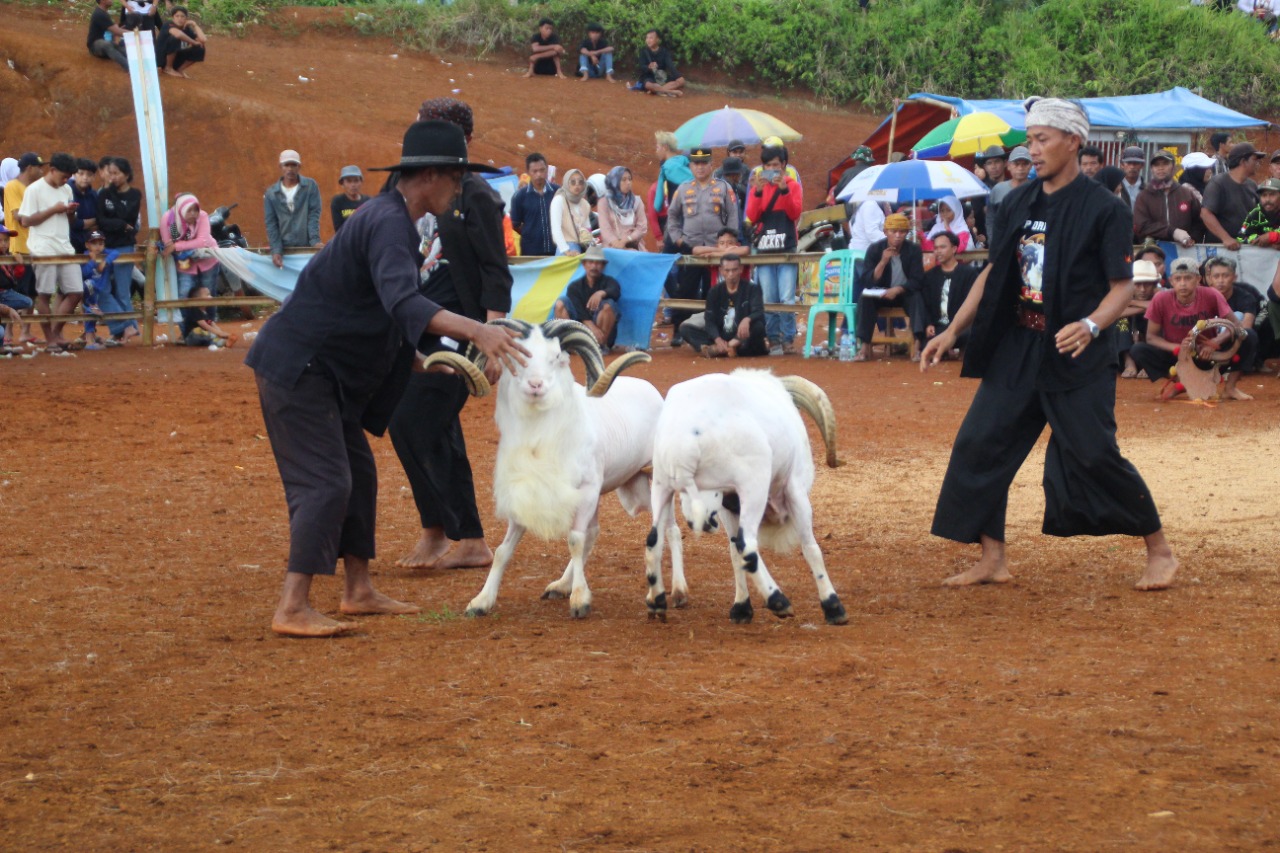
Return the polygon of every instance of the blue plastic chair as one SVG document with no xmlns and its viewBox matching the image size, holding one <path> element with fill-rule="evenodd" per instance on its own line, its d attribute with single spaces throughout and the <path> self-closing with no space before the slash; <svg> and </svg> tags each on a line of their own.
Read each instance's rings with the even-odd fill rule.
<svg viewBox="0 0 1280 853">
<path fill-rule="evenodd" d="M 844 249 L 825 252 L 819 262 L 819 287 L 816 302 L 810 308 L 806 332 L 806 341 L 803 353 L 805 358 L 809 358 L 812 351 L 812 341 L 816 318 L 823 313 L 828 314 L 828 353 L 835 350 L 839 315 L 845 316 L 847 330 L 854 343 L 855 353 L 858 345 L 854 336 L 856 313 L 856 303 L 853 299 L 856 263 L 865 257 L 865 251 Z M 833 263 L 837 265 L 838 286 L 836 296 L 829 298 L 827 294 L 830 267 Z"/>
</svg>

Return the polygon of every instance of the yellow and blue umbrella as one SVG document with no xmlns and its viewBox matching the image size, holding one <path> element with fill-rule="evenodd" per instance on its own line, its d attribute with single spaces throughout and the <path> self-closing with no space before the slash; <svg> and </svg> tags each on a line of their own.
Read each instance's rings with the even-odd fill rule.
<svg viewBox="0 0 1280 853">
<path fill-rule="evenodd" d="M 1025 119 L 1011 113 L 975 112 L 951 119 L 930 131 L 912 147 L 916 159 L 949 159 L 978 154 L 994 144 L 1008 148 L 1026 142 Z"/>
<path fill-rule="evenodd" d="M 754 144 L 774 135 L 785 142 L 800 140 L 802 135 L 785 123 L 766 113 L 756 110 L 725 107 L 721 109 L 699 115 L 686 122 L 675 131 L 677 142 L 682 148 L 707 147 L 725 147 L 732 141 L 737 140 L 747 144 Z"/>
</svg>

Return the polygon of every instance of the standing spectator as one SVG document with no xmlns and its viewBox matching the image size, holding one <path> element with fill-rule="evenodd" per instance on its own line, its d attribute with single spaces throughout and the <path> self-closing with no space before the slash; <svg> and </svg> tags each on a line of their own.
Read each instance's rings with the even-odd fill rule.
<svg viewBox="0 0 1280 853">
<path fill-rule="evenodd" d="M 762 148 L 761 156 L 763 170 L 754 177 L 746 208 L 746 219 L 753 223 L 753 249 L 755 254 L 783 254 L 796 251 L 797 242 L 797 223 L 803 209 L 802 191 L 798 183 L 787 175 L 788 150 L 784 146 Z M 799 271 L 796 264 L 757 264 L 756 276 L 765 302 L 794 305 Z M 793 347 L 796 330 L 795 313 L 785 311 L 780 313 L 771 312 L 766 315 L 766 331 L 771 355 L 789 354 Z"/>
<path fill-rule="evenodd" d="M 992 145 L 975 158 L 975 164 L 982 169 L 984 182 L 989 189 L 993 189 L 1004 180 L 1008 156 L 1000 145 Z M 971 200 L 975 221 L 977 240 L 984 245 L 991 245 L 992 240 L 989 230 L 989 216 L 987 197 L 978 197 Z"/>
<path fill-rule="evenodd" d="M 106 248 L 116 250 L 121 254 L 134 252 L 137 247 L 142 199 L 142 193 L 131 185 L 133 174 L 131 164 L 126 158 L 114 157 L 108 168 L 109 184 L 101 189 L 98 200 L 99 204 L 98 227 L 106 236 Z M 107 311 L 127 311 L 132 303 L 131 289 L 134 263 L 116 261 L 112 266 L 111 286 L 97 293 L 99 303 Z M 113 334 L 113 339 L 122 342 L 139 334 L 136 323 L 131 322 L 123 326 L 113 323 L 108 325 L 119 335 Z"/>
<path fill-rule="evenodd" d="M 91 15 L 87 39 L 88 50 L 94 56 L 115 62 L 128 73 L 128 62 L 123 49 L 119 45 L 125 31 L 113 21 L 110 10 L 114 0 L 96 0 L 96 4 Z"/>
<path fill-rule="evenodd" d="M 605 40 L 603 26 L 597 23 L 590 23 L 587 28 L 587 36 L 580 45 L 579 67 L 578 72 L 583 81 L 604 76 L 608 82 L 614 82 L 613 67 L 613 56 L 614 48 Z"/>
<path fill-rule="evenodd" d="M 840 194 L 849 183 L 860 174 L 875 163 L 874 153 L 870 147 L 863 145 L 855 149 L 851 154 L 849 158 L 855 162 L 845 170 L 828 195 L 827 204 L 835 205 Z M 848 215 L 853 216 L 852 202 L 845 202 Z"/>
<path fill-rule="evenodd" d="M 1092 145 L 1087 145 L 1080 149 L 1079 160 L 1081 174 L 1091 179 L 1095 178 L 1099 171 L 1106 165 L 1105 156 L 1099 147 Z"/>
<path fill-rule="evenodd" d="M 1268 168 L 1269 178 L 1280 179 L 1280 148 L 1271 154 Z"/>
<path fill-rule="evenodd" d="M 560 187 L 548 179 L 548 163 L 542 154 L 534 152 L 527 155 L 525 161 L 526 172 L 529 178 L 528 184 L 518 189 L 511 199 L 510 216 L 512 227 L 521 237 L 521 254 L 527 256 L 553 256 L 556 251 L 552 233 L 550 211 L 551 204 Z"/>
<path fill-rule="evenodd" d="M 643 200 L 633 192 L 633 178 L 630 170 L 622 166 L 614 166 L 605 178 L 606 193 L 599 199 L 596 209 L 602 245 L 610 248 L 643 251 L 647 251 L 644 238 L 648 231 L 648 224 Z"/>
<path fill-rule="evenodd" d="M 71 188 L 66 184 L 75 172 L 75 159 L 65 152 L 52 155 L 45 177 L 28 186 L 18 211 L 18 219 L 28 230 L 28 250 L 33 258 L 74 254 L 70 239 L 71 219 L 76 208 Z M 82 300 L 83 284 L 79 263 L 35 264 L 36 294 L 36 310 L 42 315 L 71 313 Z M 62 335 L 63 321 L 54 323 L 46 320 L 42 323 L 49 352 L 57 352 L 63 348 Z"/>
<path fill-rule="evenodd" d="M 1259 186 L 1259 203 L 1246 217 L 1241 226 L 1238 239 L 1241 243 L 1280 250 L 1280 179 L 1270 177 Z"/>
<path fill-rule="evenodd" d="M 1246 217 L 1259 203 L 1257 188 L 1251 177 L 1263 156 L 1251 144 L 1244 142 L 1231 147 L 1227 160 L 1228 171 L 1213 178 L 1205 190 L 1201 216 L 1208 233 L 1205 237 L 1206 242 L 1221 242 L 1226 250 L 1237 251 L 1241 245 L 1236 238 Z"/>
<path fill-rule="evenodd" d="M 616 279 L 605 274 L 607 260 L 602 248 L 593 245 L 582 255 L 583 276 L 570 283 L 563 297 L 557 300 L 554 307 L 555 318 L 579 321 L 588 329 L 602 348 L 607 351 L 615 341 L 617 324 L 620 318 L 618 303 L 621 298 L 621 289 Z"/>
<path fill-rule="evenodd" d="M 586 199 L 586 178 L 580 169 L 570 169 L 565 176 L 565 182 L 552 199 L 549 211 L 550 229 L 556 255 L 577 256 L 595 242 L 590 227 L 591 206 Z"/>
<path fill-rule="evenodd" d="M 716 245 L 718 233 L 725 228 L 737 229 L 739 225 L 737 200 L 727 183 L 712 177 L 712 151 L 708 148 L 694 148 L 689 155 L 693 179 L 680 185 L 671 200 L 667 225 L 666 237 L 673 251 L 691 255 L 695 247 Z M 708 290 L 710 275 L 709 267 L 688 265 L 677 268 L 673 297 L 687 299 L 704 299 Z M 684 343 L 679 332 L 680 325 L 691 312 L 672 310 L 672 322 L 675 330 L 671 342 L 671 347 L 679 347 Z"/>
<path fill-rule="evenodd" d="M 554 22 L 548 18 L 542 18 L 539 22 L 537 31 L 531 39 L 528 69 L 523 76 L 527 78 L 536 75 L 553 76 L 564 79 L 561 66 L 561 57 L 565 55 L 566 51 L 554 29 Z"/>
<path fill-rule="evenodd" d="M 941 231 L 934 235 L 933 242 L 934 265 L 925 275 L 923 281 L 923 297 L 927 315 L 926 338 L 930 340 L 945 331 L 955 317 L 978 275 L 978 270 L 972 265 L 959 263 L 956 257 L 959 246 L 957 235 L 949 231 Z M 956 337 L 955 347 L 943 356 L 957 357 L 968 342 L 969 332 L 967 328 Z"/>
<path fill-rule="evenodd" d="M 105 235 L 95 230 L 86 235 L 86 261 L 80 269 L 84 288 L 83 293 L 82 310 L 85 315 L 100 317 L 104 312 L 99 303 L 98 294 L 110 289 L 113 271 L 112 266 L 119 252 L 105 249 Z M 112 338 L 105 340 L 97 336 L 97 320 L 85 319 L 82 337 L 85 350 L 100 350 L 105 349 L 109 339 L 113 345 L 119 345 Z"/>
<path fill-rule="evenodd" d="M 766 334 L 764 299 L 760 286 L 743 278 L 740 255 L 729 253 L 721 257 L 718 268 L 718 280 L 708 293 L 706 311 L 685 321 L 680 327 L 681 335 L 686 336 L 691 348 L 709 358 L 766 355 L 769 350 Z"/>
<path fill-rule="evenodd" d="M 1198 200 L 1203 204 L 1203 195 L 1215 161 L 1207 155 L 1201 152 L 1190 152 L 1182 158 L 1181 164 L 1182 170 L 1180 183 L 1194 191 Z"/>
<path fill-rule="evenodd" d="M 343 167 L 340 173 L 339 184 L 343 191 L 332 197 L 330 206 L 333 225 L 335 233 L 340 229 L 346 220 L 363 204 L 369 200 L 369 196 L 362 194 L 363 174 L 359 167 L 354 164 Z"/>
<path fill-rule="evenodd" d="M 206 56 L 206 36 L 198 25 L 189 19 L 188 10 L 182 6 L 174 6 L 171 11 L 171 19 L 163 24 L 155 48 L 157 63 L 163 73 L 170 76 L 189 78 L 185 70 L 195 63 L 203 62 Z"/>
<path fill-rule="evenodd" d="M 281 178 L 267 190 L 264 196 L 264 219 L 273 262 L 277 268 L 283 268 L 284 249 L 294 247 L 321 247 L 320 233 L 321 199 L 316 180 L 300 175 L 300 157 L 297 151 L 287 148 L 278 156 Z"/>
<path fill-rule="evenodd" d="M 199 201 L 193 194 L 183 193 L 176 198 L 173 206 L 162 218 L 161 229 L 162 255 L 174 257 L 177 270 L 177 293 L 179 299 L 210 297 L 215 293 L 220 264 L 210 250 L 217 248 L 217 242 L 212 236 L 208 214 L 202 210 Z M 216 327 L 216 311 L 212 308 L 183 308 L 183 332 L 185 336 L 197 329 L 220 338 L 226 338 Z"/>
<path fill-rule="evenodd" d="M 651 29 L 644 35 L 645 45 L 639 53 L 638 83 L 643 90 L 652 94 L 673 97 L 682 97 L 685 80 L 678 71 L 668 49 L 663 46 L 660 32 L 656 29 Z"/>
<path fill-rule="evenodd" d="M 746 220 L 745 207 L 749 193 L 745 181 L 745 165 L 742 160 L 736 157 L 728 157 L 722 164 L 720 168 L 716 170 L 716 176 L 724 180 L 733 191 L 739 202 L 739 217 L 744 229 Z M 738 238 L 742 240 L 741 233 Z"/>
<path fill-rule="evenodd" d="M 1211 157 L 1213 162 L 1209 176 L 1209 179 L 1228 172 L 1229 168 L 1228 164 L 1229 156 L 1232 146 L 1230 141 L 1231 137 L 1230 133 L 1224 132 L 1216 132 L 1209 137 L 1209 148 L 1212 153 Z"/>
<path fill-rule="evenodd" d="M 656 153 L 660 162 L 659 176 L 655 184 L 653 204 L 652 208 L 658 216 L 665 232 L 668 207 L 678 187 L 693 178 L 689 157 L 681 149 L 674 133 L 666 131 L 655 131 Z"/>
<path fill-rule="evenodd" d="M 3 344 L 8 347 L 16 347 L 31 340 L 19 312 L 30 312 L 34 300 L 20 292 L 19 288 L 26 270 L 25 265 L 0 264 L 0 317 L 6 317 L 7 329 Z M 0 255 L 10 254 L 9 241 L 15 232 L 0 224 Z"/>
<path fill-rule="evenodd" d="M 987 213 L 987 234 L 989 242 L 997 239 L 995 232 L 1001 226 L 1000 213 L 1000 206 L 1009 192 L 1027 182 L 1032 164 L 1028 149 L 1024 146 L 1017 146 L 1010 152 L 1007 168 L 1008 178 L 994 186 L 986 199 Z M 967 245 L 966 235 L 957 232 L 957 236 Z M 966 245 L 962 245 L 960 251 L 966 251 Z"/>
<path fill-rule="evenodd" d="M 1135 209 L 1138 196 L 1144 186 L 1143 171 L 1147 161 L 1142 148 L 1138 146 L 1130 146 L 1123 149 L 1121 161 L 1121 168 L 1124 173 L 1124 177 L 1121 185 L 1120 194 L 1121 199 L 1129 205 L 1131 212 Z"/>
<path fill-rule="evenodd" d="M 1192 189 L 1173 181 L 1174 156 L 1166 149 L 1158 149 L 1151 157 L 1149 183 L 1139 194 L 1134 210 L 1134 232 L 1138 239 L 1152 238 L 1163 241 L 1171 241 L 1188 248 L 1204 239 L 1204 227 L 1201 217 L 1201 206 Z"/>
<path fill-rule="evenodd" d="M 885 239 L 872 244 L 866 254 L 861 291 L 856 312 L 856 337 L 860 346 L 854 361 L 869 361 L 871 340 L 875 329 L 879 307 L 896 307 L 905 309 L 917 342 L 923 345 L 928 321 L 922 291 L 924 275 L 923 254 L 920 246 L 906 239 L 912 225 L 905 215 L 894 213 L 884 220 Z M 876 295 L 865 293 L 869 288 L 881 291 Z M 912 361 L 919 361 L 918 350 Z"/>
<path fill-rule="evenodd" d="M 24 254 L 28 252 L 27 243 L 28 229 L 20 221 L 18 213 L 27 189 L 44 176 L 45 163 L 37 153 L 27 152 L 22 155 L 18 161 L 18 174 L 4 185 L 4 220 L 13 235 L 10 241 L 11 252 Z"/>
<path fill-rule="evenodd" d="M 93 186 L 93 181 L 97 168 L 93 161 L 86 158 L 77 158 L 76 163 L 76 172 L 72 182 L 73 200 L 78 206 L 72 221 L 71 240 L 77 254 L 81 254 L 86 250 L 85 239 L 88 233 L 97 229 L 97 194 Z"/>
<path fill-rule="evenodd" d="M 713 177 L 720 178 L 725 178 L 725 167 L 732 160 L 736 160 L 738 170 L 742 168 L 743 161 L 745 157 L 746 146 L 741 140 L 731 140 L 726 149 L 726 158 L 718 168 L 713 173 Z"/>
</svg>

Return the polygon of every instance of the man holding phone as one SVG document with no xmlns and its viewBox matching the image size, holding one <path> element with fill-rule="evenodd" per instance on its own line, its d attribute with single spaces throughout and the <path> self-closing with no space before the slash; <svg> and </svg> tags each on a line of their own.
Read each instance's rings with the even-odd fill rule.
<svg viewBox="0 0 1280 853">
<path fill-rule="evenodd" d="M 67 184 L 77 169 L 74 158 L 65 152 L 52 155 L 46 176 L 28 186 L 18 211 L 19 222 L 28 229 L 27 248 L 34 259 L 44 256 L 70 256 L 75 254 L 70 238 L 71 221 L 78 206 L 74 201 L 72 188 Z M 83 284 L 79 264 L 73 261 L 69 263 L 34 264 L 36 283 L 36 309 L 42 317 L 51 314 L 69 314 L 80 303 L 83 295 Z M 47 320 L 42 323 L 49 351 L 62 350 L 61 334 L 63 323 L 51 323 Z"/>
</svg>

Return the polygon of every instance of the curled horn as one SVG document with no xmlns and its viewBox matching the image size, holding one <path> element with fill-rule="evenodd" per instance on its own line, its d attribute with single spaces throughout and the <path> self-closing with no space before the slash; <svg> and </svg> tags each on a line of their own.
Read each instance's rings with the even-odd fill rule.
<svg viewBox="0 0 1280 853">
<path fill-rule="evenodd" d="M 490 393 L 491 387 L 483 372 L 483 366 L 458 353 L 449 351 L 438 351 L 424 358 L 422 365 L 424 371 L 435 365 L 445 365 L 455 370 L 463 379 L 466 384 L 468 391 L 472 396 L 483 397 Z"/>
<path fill-rule="evenodd" d="M 594 388 L 604 371 L 603 355 L 594 335 L 582 324 L 576 321 L 555 319 L 548 321 L 541 326 L 544 337 L 558 339 L 562 350 L 582 358 L 586 371 L 586 385 L 589 389 Z"/>
<path fill-rule="evenodd" d="M 825 392 L 816 384 L 802 377 L 796 376 L 781 376 L 780 380 L 790 395 L 797 408 L 805 412 L 812 418 L 822 434 L 827 450 L 827 465 L 834 468 L 839 465 L 836 448 L 836 418 L 834 410 Z"/>
<path fill-rule="evenodd" d="M 589 388 L 587 396 L 596 397 L 602 396 L 607 392 L 618 375 L 623 371 L 636 364 L 647 363 L 652 360 L 648 353 L 640 351 L 631 351 L 614 360 L 607 368 L 596 383 Z"/>
<path fill-rule="evenodd" d="M 522 339 L 527 338 L 533 329 L 532 325 L 524 321 L 508 318 L 498 318 L 488 321 L 489 325 L 501 326 L 516 331 Z M 466 358 L 475 364 L 482 373 L 487 365 L 487 357 L 471 343 L 466 350 Z"/>
</svg>

